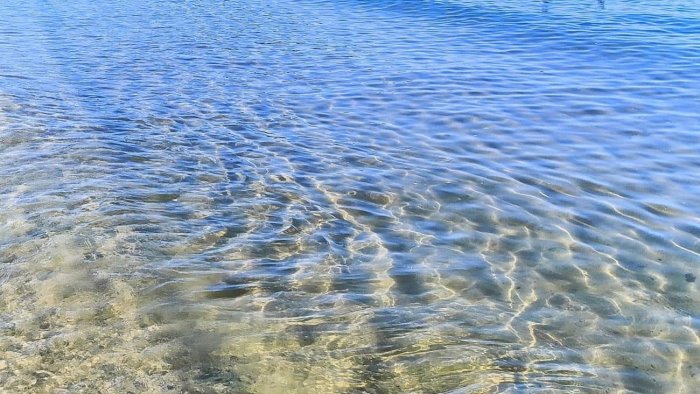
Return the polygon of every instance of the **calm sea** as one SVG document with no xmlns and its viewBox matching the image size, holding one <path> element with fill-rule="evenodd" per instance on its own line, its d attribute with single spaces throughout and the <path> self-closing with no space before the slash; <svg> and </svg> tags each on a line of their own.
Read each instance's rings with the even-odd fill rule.
<svg viewBox="0 0 700 394">
<path fill-rule="evenodd" d="M 700 128 L 700 0 L 648 0 L 271 0 L 113 1 L 3 0 L 0 4 L 0 392 L 84 393 L 531 393 L 695 393 L 700 385 Z"/>
</svg>

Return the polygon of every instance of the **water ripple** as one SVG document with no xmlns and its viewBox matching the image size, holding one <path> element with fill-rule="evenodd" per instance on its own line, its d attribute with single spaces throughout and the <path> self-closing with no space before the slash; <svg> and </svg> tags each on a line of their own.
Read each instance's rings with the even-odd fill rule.
<svg viewBox="0 0 700 394">
<path fill-rule="evenodd" d="M 10 2 L 0 7 L 0 308 L 0 386 L 9 391 L 198 392 L 636 392 L 691 392 L 700 375 L 698 283 L 700 260 L 700 148 L 697 137 L 700 118 L 699 2 L 550 2 L 436 0 L 236 1 Z"/>
</svg>

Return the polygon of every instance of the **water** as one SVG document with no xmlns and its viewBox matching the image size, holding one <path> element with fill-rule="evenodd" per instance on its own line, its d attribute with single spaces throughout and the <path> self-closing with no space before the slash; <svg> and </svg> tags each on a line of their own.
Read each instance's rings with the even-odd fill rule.
<svg viewBox="0 0 700 394">
<path fill-rule="evenodd" d="M 700 1 L 532 1 L 408 0 L 72 1 L 4 0 L 0 7 L 0 392 L 316 392 L 320 393 L 487 392 L 694 392 L 700 379 L 700 91 Z"/>
</svg>

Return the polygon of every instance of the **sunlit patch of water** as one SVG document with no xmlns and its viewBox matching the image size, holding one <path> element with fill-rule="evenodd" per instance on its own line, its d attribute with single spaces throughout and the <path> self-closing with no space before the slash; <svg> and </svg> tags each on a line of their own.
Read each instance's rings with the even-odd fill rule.
<svg viewBox="0 0 700 394">
<path fill-rule="evenodd" d="M 0 386 L 10 392 L 390 392 L 691 392 L 700 377 L 699 293 L 700 231 L 698 116 L 697 3 L 681 6 L 649 1 L 629 5 L 609 2 L 476 3 L 465 1 L 289 1 L 232 2 L 16 2 L 0 8 L 0 305 Z"/>
</svg>

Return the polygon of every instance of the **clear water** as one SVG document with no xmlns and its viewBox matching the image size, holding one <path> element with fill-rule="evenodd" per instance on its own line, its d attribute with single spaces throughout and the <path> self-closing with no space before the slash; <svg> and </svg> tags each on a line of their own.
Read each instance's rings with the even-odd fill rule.
<svg viewBox="0 0 700 394">
<path fill-rule="evenodd" d="M 537 1 L 403 0 L 73 1 L 3 0 L 0 9 L 0 392 L 25 392 L 458 393 L 467 392 L 695 392 L 700 381 L 700 197 L 700 4 L 697 0 Z"/>
</svg>

